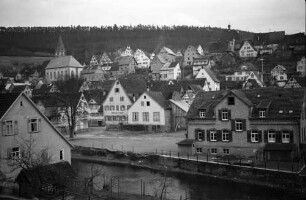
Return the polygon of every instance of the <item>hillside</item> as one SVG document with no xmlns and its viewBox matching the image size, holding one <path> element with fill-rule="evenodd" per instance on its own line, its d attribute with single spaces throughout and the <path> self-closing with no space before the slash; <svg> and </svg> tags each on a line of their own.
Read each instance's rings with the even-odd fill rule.
<svg viewBox="0 0 306 200">
<path fill-rule="evenodd" d="M 53 54 L 60 34 L 69 53 L 82 63 L 89 60 L 92 54 L 100 53 L 104 51 L 111 52 L 115 51 L 128 45 L 134 49 L 141 48 L 150 54 L 163 46 L 166 46 L 176 51 L 185 49 L 189 44 L 196 45 L 201 44 L 204 48 L 208 49 L 211 43 L 217 44 L 218 48 L 223 49 L 226 47 L 228 41 L 233 39 L 240 40 L 253 38 L 253 33 L 243 31 L 223 29 L 212 27 L 174 26 L 170 27 L 166 26 L 161 27 L 155 26 L 145 26 L 141 25 L 135 26 L 115 26 L 109 27 L 83 27 L 79 26 L 75 27 L 8 27 L 10 28 L 0 27 L 0 55 L 13 56 L 45 56 Z"/>
</svg>

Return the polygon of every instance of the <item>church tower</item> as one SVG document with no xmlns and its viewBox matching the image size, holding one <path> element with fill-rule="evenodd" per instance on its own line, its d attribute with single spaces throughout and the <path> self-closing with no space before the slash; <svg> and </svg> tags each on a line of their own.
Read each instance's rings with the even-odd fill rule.
<svg viewBox="0 0 306 200">
<path fill-rule="evenodd" d="M 66 52 L 61 36 L 59 36 L 58 42 L 57 46 L 55 50 L 55 56 L 57 57 L 66 56 Z"/>
</svg>

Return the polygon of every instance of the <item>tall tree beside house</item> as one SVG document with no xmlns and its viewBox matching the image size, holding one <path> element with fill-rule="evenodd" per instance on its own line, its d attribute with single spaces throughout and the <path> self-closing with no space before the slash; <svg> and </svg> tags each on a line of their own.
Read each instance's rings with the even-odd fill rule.
<svg viewBox="0 0 306 200">
<path fill-rule="evenodd" d="M 63 80 L 59 80 L 55 82 L 55 85 L 60 92 L 51 95 L 55 95 L 55 97 L 59 105 L 62 105 L 64 111 L 67 118 L 67 122 L 69 131 L 69 134 L 70 138 L 73 138 L 75 134 L 75 130 L 77 118 L 77 115 L 79 111 L 78 106 L 80 98 L 80 93 L 79 91 L 84 81 L 83 80 L 76 77 L 75 78 L 71 78 Z"/>
</svg>

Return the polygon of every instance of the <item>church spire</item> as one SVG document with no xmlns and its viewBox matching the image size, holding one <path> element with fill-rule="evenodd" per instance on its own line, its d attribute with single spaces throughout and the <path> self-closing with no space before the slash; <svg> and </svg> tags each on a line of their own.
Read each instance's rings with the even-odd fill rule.
<svg viewBox="0 0 306 200">
<path fill-rule="evenodd" d="M 58 42 L 57 46 L 55 50 L 55 56 L 59 57 L 61 56 L 65 56 L 65 52 L 66 52 L 63 42 L 61 36 L 59 36 Z"/>
</svg>

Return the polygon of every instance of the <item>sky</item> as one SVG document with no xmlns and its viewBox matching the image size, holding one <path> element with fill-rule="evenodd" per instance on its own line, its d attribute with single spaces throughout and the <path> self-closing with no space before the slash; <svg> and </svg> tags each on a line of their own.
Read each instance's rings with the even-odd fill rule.
<svg viewBox="0 0 306 200">
<path fill-rule="evenodd" d="M 285 31 L 287 35 L 300 32 L 305 32 L 305 13 L 306 7 L 305 0 L 0 0 L 0 26 L 68 26 L 72 25 L 93 26 L 132 25 L 136 25 L 140 24 L 147 25 L 181 25 L 206 26 L 226 28 L 230 24 L 232 29 L 236 29 L 255 32 Z"/>
</svg>

